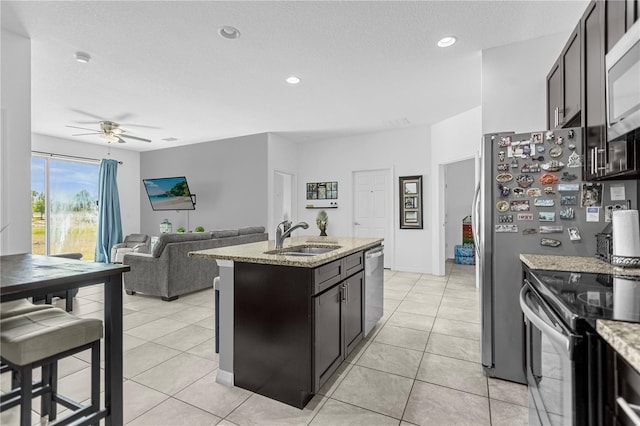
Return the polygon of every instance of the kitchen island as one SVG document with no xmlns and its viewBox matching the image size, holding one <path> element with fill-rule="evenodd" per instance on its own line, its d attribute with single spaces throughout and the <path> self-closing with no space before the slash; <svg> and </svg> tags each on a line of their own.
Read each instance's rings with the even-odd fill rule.
<svg viewBox="0 0 640 426">
<path fill-rule="evenodd" d="M 331 237 L 304 237 L 286 238 L 283 249 L 275 249 L 273 241 L 262 242 L 191 252 L 189 256 L 214 258 L 220 268 L 220 290 L 219 323 L 220 359 L 216 381 L 227 386 L 238 386 L 302 409 L 364 336 L 364 251 L 380 245 L 383 240 L 379 238 Z"/>
</svg>

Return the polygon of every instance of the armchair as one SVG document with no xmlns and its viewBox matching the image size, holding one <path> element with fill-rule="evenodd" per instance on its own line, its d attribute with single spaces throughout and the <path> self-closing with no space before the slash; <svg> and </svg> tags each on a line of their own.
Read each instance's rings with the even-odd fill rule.
<svg viewBox="0 0 640 426">
<path fill-rule="evenodd" d="M 122 263 L 126 253 L 150 253 L 151 238 L 145 234 L 131 234 L 125 237 L 124 242 L 114 245 L 111 250 L 111 263 Z"/>
</svg>

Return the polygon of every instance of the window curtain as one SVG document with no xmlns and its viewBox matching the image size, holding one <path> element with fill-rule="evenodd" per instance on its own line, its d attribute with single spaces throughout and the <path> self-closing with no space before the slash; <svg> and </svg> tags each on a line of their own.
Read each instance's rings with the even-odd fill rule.
<svg viewBox="0 0 640 426">
<path fill-rule="evenodd" d="M 95 262 L 110 263 L 111 249 L 113 245 L 122 242 L 122 232 L 121 215 L 117 183 L 117 169 L 118 161 L 112 160 L 102 159 L 99 172 L 98 193 L 98 230 L 95 257 Z"/>
</svg>

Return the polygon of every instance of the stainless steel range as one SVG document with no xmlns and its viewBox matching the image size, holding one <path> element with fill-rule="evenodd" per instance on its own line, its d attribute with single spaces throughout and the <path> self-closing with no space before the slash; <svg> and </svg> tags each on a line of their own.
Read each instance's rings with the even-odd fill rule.
<svg viewBox="0 0 640 426">
<path fill-rule="evenodd" d="M 532 270 L 525 269 L 524 285 L 520 293 L 520 305 L 525 317 L 526 327 L 525 345 L 527 382 L 529 389 L 530 425 L 544 424 L 579 425 L 593 425 L 602 424 L 601 402 L 599 392 L 603 385 L 600 358 L 602 340 L 595 331 L 596 319 L 609 319 L 640 323 L 640 277 L 626 277 L 598 274 Z"/>
</svg>

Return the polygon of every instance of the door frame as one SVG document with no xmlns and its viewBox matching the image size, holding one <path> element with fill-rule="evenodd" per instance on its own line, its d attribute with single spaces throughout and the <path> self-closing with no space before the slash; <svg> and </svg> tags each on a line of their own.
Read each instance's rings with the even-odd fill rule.
<svg viewBox="0 0 640 426">
<path fill-rule="evenodd" d="M 399 212 L 396 216 L 398 210 L 396 202 L 397 197 L 396 188 L 397 185 L 394 185 L 395 171 L 395 166 L 387 168 L 363 169 L 352 170 L 351 175 L 351 201 L 349 215 L 351 223 L 351 234 L 355 236 L 355 217 L 354 219 L 356 201 L 355 196 L 355 176 L 357 173 L 370 172 L 386 172 L 389 178 L 387 187 L 387 191 L 391 198 L 391 202 L 387 203 L 387 222 L 385 226 L 385 239 L 383 243 L 385 254 L 385 260 L 387 260 L 389 269 L 395 270 L 395 224 L 399 222 Z"/>
<path fill-rule="evenodd" d="M 285 176 L 289 176 L 291 180 L 290 182 L 291 200 L 291 208 L 289 220 L 292 221 L 297 220 L 298 213 L 297 208 L 297 200 L 298 196 L 297 189 L 297 175 L 294 173 L 274 168 L 272 177 L 273 183 L 271 194 L 269 217 L 271 218 L 271 224 L 270 228 L 271 232 L 279 222 L 276 222 L 280 219 L 276 219 L 276 206 L 275 199 L 277 175 Z M 266 230 L 269 234 L 270 231 Z"/>
</svg>

